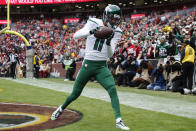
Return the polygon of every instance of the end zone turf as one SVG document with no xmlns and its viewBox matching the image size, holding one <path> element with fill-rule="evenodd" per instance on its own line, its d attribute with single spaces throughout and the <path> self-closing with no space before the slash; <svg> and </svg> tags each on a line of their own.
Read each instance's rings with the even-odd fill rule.
<svg viewBox="0 0 196 131">
<path fill-rule="evenodd" d="M 196 124 L 196 119 L 187 118 L 169 114 L 137 108 L 132 107 L 123 105 L 121 105 L 121 109 L 122 115 L 124 121 L 127 126 L 131 127 L 132 130 L 137 131 L 196 131 L 195 122 Z M 70 108 L 82 112 L 83 116 L 81 120 L 75 123 L 70 125 L 57 127 L 52 129 L 47 129 L 43 131 L 121 131 L 115 127 L 115 121 L 113 113 L 110 102 L 100 100 L 81 96 L 73 103 L 67 108 Z M 56 91 L 48 89 L 39 88 L 38 86 L 33 86 L 31 85 L 18 83 L 11 80 L 0 79 L 0 88 L 4 89 L 0 94 L 0 102 L 23 103 L 30 103 L 38 105 L 47 106 L 58 106 L 63 103 L 68 94 L 64 91 L 67 90 L 66 83 L 62 81 L 63 85 L 64 92 Z M 94 88 L 99 88 L 97 83 L 93 84 Z M 170 93 L 164 92 L 165 95 L 170 96 Z M 128 91 L 133 91 L 133 90 L 126 88 L 128 93 Z M 144 92 L 147 96 L 149 91 Z M 133 101 L 132 99 L 128 99 L 129 101 Z M 170 99 L 176 99 L 179 97 L 173 98 Z M 102 93 L 98 95 L 103 95 Z"/>
<path fill-rule="evenodd" d="M 0 103 L 0 130 L 7 130 L 18 131 L 20 130 L 35 131 L 54 128 L 61 126 L 63 126 L 76 122 L 81 119 L 82 116 L 81 113 L 75 112 L 77 111 L 68 110 L 64 110 L 62 115 L 58 120 L 52 121 L 51 122 L 50 117 L 51 113 L 57 108 L 47 106 L 43 106 L 27 104 L 6 103 L 1 102 Z"/>
</svg>

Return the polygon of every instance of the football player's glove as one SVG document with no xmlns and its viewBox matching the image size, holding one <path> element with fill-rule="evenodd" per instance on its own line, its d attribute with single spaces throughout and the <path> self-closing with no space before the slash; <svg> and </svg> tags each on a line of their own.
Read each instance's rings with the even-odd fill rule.
<svg viewBox="0 0 196 131">
<path fill-rule="evenodd" d="M 90 30 L 90 32 L 89 32 L 91 35 L 95 33 L 96 31 L 100 29 L 100 27 L 96 27 L 95 29 Z"/>
<path fill-rule="evenodd" d="M 114 34 L 113 32 L 112 35 L 107 39 L 106 44 L 109 46 L 111 46 L 111 39 L 113 38 Z"/>
</svg>

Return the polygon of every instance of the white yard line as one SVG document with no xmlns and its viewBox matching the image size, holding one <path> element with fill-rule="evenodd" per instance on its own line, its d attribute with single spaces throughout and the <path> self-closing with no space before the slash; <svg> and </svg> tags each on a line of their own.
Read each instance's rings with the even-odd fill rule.
<svg viewBox="0 0 196 131">
<path fill-rule="evenodd" d="M 133 107 L 145 109 L 160 112 L 162 112 L 174 115 L 186 117 L 196 119 L 196 103 L 192 102 L 176 100 L 175 99 L 159 97 L 142 94 L 131 93 L 129 92 L 124 92 L 118 91 L 118 94 L 120 101 L 121 104 Z M 54 90 L 69 93 L 71 93 L 73 86 L 72 84 L 66 84 L 60 83 L 44 80 L 38 79 L 40 80 L 34 79 L 7 79 L 15 82 L 22 83 L 35 86 Z M 110 99 L 106 91 L 102 88 L 91 88 L 85 87 L 81 95 L 82 96 L 88 97 L 110 102 Z"/>
</svg>

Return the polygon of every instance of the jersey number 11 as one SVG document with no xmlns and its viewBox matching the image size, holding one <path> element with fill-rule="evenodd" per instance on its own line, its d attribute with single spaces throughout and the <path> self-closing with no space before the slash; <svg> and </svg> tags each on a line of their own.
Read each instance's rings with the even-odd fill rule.
<svg viewBox="0 0 196 131">
<path fill-rule="evenodd" d="M 93 49 L 93 50 L 97 50 L 101 52 L 101 51 L 103 47 L 103 45 L 105 41 L 106 40 L 106 44 L 110 46 L 111 39 L 113 38 L 114 34 L 113 34 L 110 38 L 106 39 L 96 39 Z"/>
</svg>

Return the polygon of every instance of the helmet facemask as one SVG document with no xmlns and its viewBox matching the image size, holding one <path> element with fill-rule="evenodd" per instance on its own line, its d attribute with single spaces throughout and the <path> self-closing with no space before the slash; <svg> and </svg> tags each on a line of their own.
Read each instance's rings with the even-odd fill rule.
<svg viewBox="0 0 196 131">
<path fill-rule="evenodd" d="M 118 6 L 114 5 L 110 5 L 106 7 L 103 15 L 103 20 L 107 25 L 107 26 L 115 29 L 116 28 L 117 28 L 121 21 L 121 15 L 122 17 L 120 9 Z"/>
</svg>

